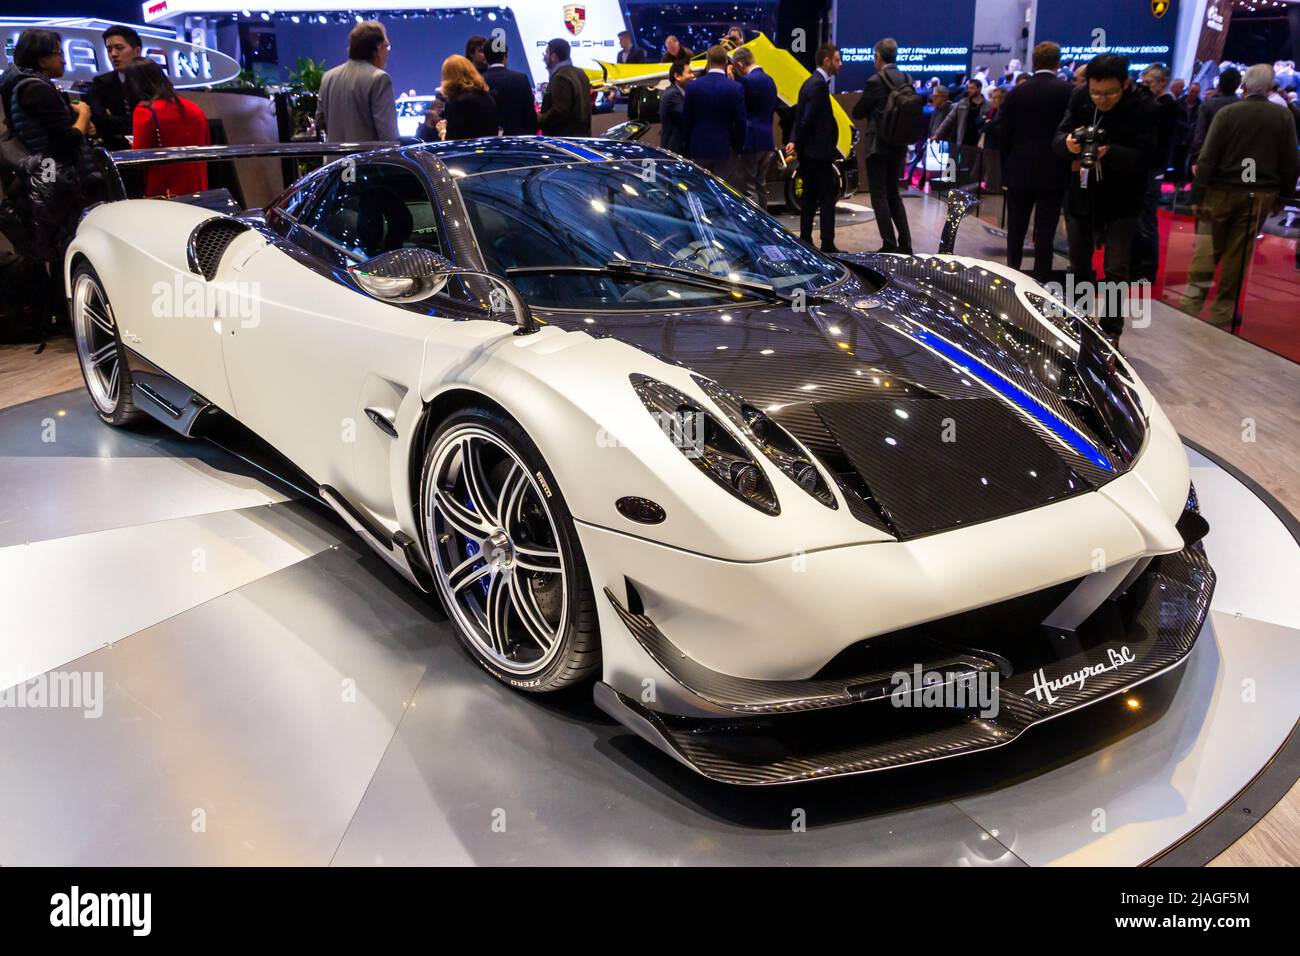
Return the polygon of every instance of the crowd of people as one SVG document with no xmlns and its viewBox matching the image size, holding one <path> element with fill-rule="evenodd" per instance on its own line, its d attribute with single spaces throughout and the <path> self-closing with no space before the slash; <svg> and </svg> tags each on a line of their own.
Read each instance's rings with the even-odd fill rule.
<svg viewBox="0 0 1300 956">
<path fill-rule="evenodd" d="M 1064 212 L 1070 273 L 1076 283 L 1098 283 L 1092 260 L 1100 248 L 1103 282 L 1154 282 L 1159 271 L 1160 241 L 1158 210 L 1167 183 L 1189 192 L 1198 232 L 1184 307 L 1198 313 L 1218 271 L 1219 281 L 1209 320 L 1228 326 L 1236 309 L 1251 236 L 1267 214 L 1296 199 L 1296 179 L 1300 176 L 1298 78 L 1291 63 L 1253 65 L 1243 72 L 1225 63 L 1210 94 L 1202 99 L 1200 84 L 1174 80 L 1165 64 L 1150 64 L 1135 82 L 1126 57 L 1105 52 L 1082 64 L 1062 64 L 1059 45 L 1047 40 L 1034 46 L 1030 73 L 1015 60 L 997 81 L 982 67 L 950 89 L 934 78 L 924 83 L 897 71 L 895 40 L 884 39 L 875 46 L 875 72 L 853 110 L 854 118 L 865 122 L 861 145 L 883 251 L 910 251 L 910 234 L 899 191 L 938 143 L 949 158 L 948 184 L 1005 196 L 1008 265 L 1020 270 L 1031 221 L 1035 248 L 1031 274 L 1045 282 L 1053 275 L 1054 238 Z M 910 146 L 881 135 L 899 98 L 917 97 Z M 1096 299 L 1098 323 L 1114 339 L 1123 332 L 1123 315 L 1112 299 Z M 913 164 L 903 168 L 907 149 L 913 150 Z"/>
<path fill-rule="evenodd" d="M 13 46 L 10 65 L 0 78 L 0 103 L 4 121 L 0 128 L 0 229 L 14 248 L 43 268 L 44 313 L 61 312 L 61 271 L 57 268 L 83 209 L 105 196 L 104 171 L 92 160 L 92 141 L 111 149 L 142 149 L 209 144 L 208 118 L 194 102 L 178 94 L 164 69 L 153 59 L 143 56 L 141 36 L 129 26 L 111 26 L 102 34 L 112 69 L 95 77 L 84 92 L 69 96 L 55 84 L 68 69 L 61 35 L 44 28 L 24 29 Z M 139 193 L 148 196 L 173 196 L 207 190 L 207 168 L 202 162 L 154 166 L 143 177 L 125 176 Z"/>
<path fill-rule="evenodd" d="M 1269 210 L 1296 196 L 1299 76 L 1291 63 L 1219 66 L 1210 89 L 1172 77 L 1164 64 L 1151 64 L 1135 83 L 1125 57 L 1105 52 L 1082 64 L 1062 64 L 1059 45 L 1046 40 L 1035 45 L 1029 72 L 1016 59 L 996 78 L 983 66 L 951 86 L 910 77 L 897 67 L 898 42 L 888 37 L 875 44 L 872 75 L 851 111 L 863 130 L 859 145 L 883 252 L 912 253 L 913 241 L 901 190 L 937 144 L 949 158 L 949 182 L 1005 195 L 1008 265 L 1020 270 L 1032 221 L 1034 248 L 1031 274 L 1045 282 L 1053 273 L 1053 240 L 1064 212 L 1070 271 L 1077 281 L 1095 282 L 1093 255 L 1101 248 L 1104 281 L 1155 280 L 1159 264 L 1158 207 L 1166 182 L 1189 190 L 1201 224 L 1189 283 L 1188 306 L 1199 309 L 1222 268 L 1212 319 L 1230 321 L 1240 286 L 1246 236 Z M 142 55 L 142 38 L 130 27 L 112 26 L 102 36 L 113 68 L 94 78 L 82 96 L 68 96 L 55 85 L 67 67 L 59 34 L 38 27 L 23 31 L 0 83 L 0 167 L 5 197 L 0 224 L 12 241 L 47 263 L 56 261 L 75 227 L 76 216 L 101 189 L 89 147 L 149 149 L 209 143 L 208 119 L 194 102 L 178 94 L 159 63 Z M 833 253 L 842 148 L 831 88 L 843 62 L 834 44 L 822 44 L 791 111 L 735 27 L 707 51 L 699 75 L 691 65 L 696 53 L 670 35 L 663 46 L 668 82 L 659 99 L 660 144 L 712 172 L 763 209 L 773 164 L 796 157 L 803 190 L 799 236 L 809 244 L 820 221 L 820 249 Z M 424 140 L 512 135 L 591 136 L 593 96 L 586 72 L 572 65 L 569 42 L 556 37 L 544 49 L 548 75 L 539 109 L 528 75 L 510 68 L 507 44 L 499 37 L 475 36 L 442 63 L 441 84 L 415 135 Z M 391 47 L 384 24 L 364 20 L 349 32 L 347 60 L 322 75 L 312 132 L 333 141 L 386 142 L 399 139 L 393 83 L 386 69 Z M 144 196 L 178 195 L 207 189 L 205 163 L 153 166 L 135 185 Z M 646 63 L 651 56 L 625 31 L 619 35 L 619 63 Z M 1114 338 L 1124 329 L 1121 316 L 1099 314 L 1100 325 Z M 780 117 L 780 148 L 773 117 Z"/>
<path fill-rule="evenodd" d="M 528 75 L 509 68 L 509 47 L 503 37 L 474 35 L 467 41 L 464 54 L 452 54 L 442 62 L 440 86 L 414 135 L 423 141 L 464 139 L 500 135 L 591 136 L 592 88 L 585 72 L 571 63 L 569 42 L 561 38 L 551 39 L 543 56 L 549 75 L 539 111 Z M 386 28 L 378 21 L 362 21 L 349 34 L 348 60 L 323 74 L 315 118 L 315 132 L 330 140 L 356 142 L 385 142 L 399 139 L 393 82 L 385 69 L 391 48 Z"/>
<path fill-rule="evenodd" d="M 681 57 L 669 60 L 669 86 L 660 99 L 660 145 L 684 156 L 728 182 L 762 208 L 766 207 L 766 185 L 776 148 L 772 122 L 779 102 L 775 83 L 756 62 L 751 51 L 741 48 L 730 54 L 725 46 L 717 43 L 706 52 L 704 72 L 697 77 L 689 64 L 688 49 Z"/>
</svg>

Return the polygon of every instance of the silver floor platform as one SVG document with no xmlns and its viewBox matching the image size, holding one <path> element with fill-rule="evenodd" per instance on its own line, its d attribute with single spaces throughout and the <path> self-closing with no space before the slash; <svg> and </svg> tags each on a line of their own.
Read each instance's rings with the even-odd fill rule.
<svg viewBox="0 0 1300 956">
<path fill-rule="evenodd" d="M 53 670 L 103 675 L 102 715 L 75 708 L 0 707 L 0 864 L 735 864 L 768 863 L 1016 865 L 1142 863 L 1172 847 L 1230 802 L 1282 746 L 1297 719 L 1300 669 L 1300 547 L 1277 516 L 1238 478 L 1192 451 L 1193 476 L 1212 530 L 1206 546 L 1220 578 L 1210 620 L 1186 668 L 1147 692 L 1140 713 L 1100 706 L 1052 723 L 989 755 L 856 779 L 757 792 L 715 786 L 696 777 L 604 717 L 584 693 L 548 700 L 518 695 L 491 681 L 463 652 L 440 614 L 319 507 L 293 498 L 211 445 L 171 438 L 163 430 L 115 431 L 96 421 L 82 393 L 72 392 L 0 411 L 0 690 Z"/>
</svg>

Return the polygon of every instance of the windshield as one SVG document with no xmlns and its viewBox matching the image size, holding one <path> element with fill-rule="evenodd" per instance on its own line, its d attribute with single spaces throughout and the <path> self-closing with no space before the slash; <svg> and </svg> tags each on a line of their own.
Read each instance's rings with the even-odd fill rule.
<svg viewBox="0 0 1300 956">
<path fill-rule="evenodd" d="M 781 292 L 810 291 L 832 284 L 844 273 L 841 266 L 798 242 L 777 223 L 692 164 L 673 160 L 587 163 L 488 173 L 462 178 L 458 183 L 488 269 L 504 277 L 508 271 L 544 267 L 602 267 L 619 260 L 641 261 L 691 270 L 733 280 L 764 283 Z M 616 306 L 626 299 L 628 277 L 618 279 L 621 290 L 607 282 L 555 282 L 558 273 L 545 282 L 536 271 L 529 276 L 511 275 L 526 296 L 541 306 L 572 308 Z M 656 304 L 680 307 L 688 294 L 703 304 L 714 297 L 661 279 L 630 298 L 629 307 Z M 592 290 L 594 298 L 589 302 L 585 290 Z"/>
</svg>

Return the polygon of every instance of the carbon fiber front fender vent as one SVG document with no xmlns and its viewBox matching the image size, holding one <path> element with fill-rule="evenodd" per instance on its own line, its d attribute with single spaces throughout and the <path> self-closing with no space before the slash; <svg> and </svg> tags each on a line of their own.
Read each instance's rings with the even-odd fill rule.
<svg viewBox="0 0 1300 956">
<path fill-rule="evenodd" d="M 191 271 L 209 281 L 214 279 L 222 257 L 232 241 L 251 227 L 247 223 L 224 216 L 217 216 L 204 221 L 193 229 L 187 243 L 187 263 Z"/>
</svg>

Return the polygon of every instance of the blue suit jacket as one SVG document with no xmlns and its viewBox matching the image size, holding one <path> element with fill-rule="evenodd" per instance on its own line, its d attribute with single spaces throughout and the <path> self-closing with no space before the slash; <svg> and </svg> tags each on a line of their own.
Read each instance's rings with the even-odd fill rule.
<svg viewBox="0 0 1300 956">
<path fill-rule="evenodd" d="M 664 148 L 685 156 L 686 150 L 684 123 L 684 92 L 675 82 L 663 94 L 660 101 L 660 145 Z"/>
<path fill-rule="evenodd" d="M 686 84 L 684 118 L 687 157 L 693 160 L 711 160 L 726 159 L 741 151 L 744 144 L 746 120 L 744 91 L 740 84 L 719 73 L 707 73 Z"/>
<path fill-rule="evenodd" d="M 498 117 L 504 135 L 536 135 L 538 127 L 537 116 L 531 83 L 525 74 L 503 67 L 491 66 L 483 76 L 485 81 L 496 102 Z"/>
<path fill-rule="evenodd" d="M 743 147 L 743 152 L 762 152 L 775 150 L 772 122 L 778 101 L 776 83 L 760 68 L 756 67 L 740 80 L 744 91 L 747 121 Z"/>
</svg>

